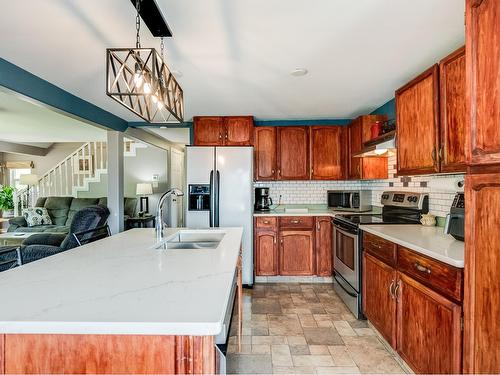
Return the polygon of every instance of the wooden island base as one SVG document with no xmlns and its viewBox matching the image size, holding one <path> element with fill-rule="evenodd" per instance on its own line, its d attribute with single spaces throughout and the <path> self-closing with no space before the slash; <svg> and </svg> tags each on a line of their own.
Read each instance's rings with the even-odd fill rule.
<svg viewBox="0 0 500 375">
<path fill-rule="evenodd" d="M 0 374 L 162 374 L 214 374 L 216 369 L 216 362 L 214 340 L 213 336 L 163 336 L 131 335 L 108 335 L 14 334 L 0 335 Z"/>
</svg>

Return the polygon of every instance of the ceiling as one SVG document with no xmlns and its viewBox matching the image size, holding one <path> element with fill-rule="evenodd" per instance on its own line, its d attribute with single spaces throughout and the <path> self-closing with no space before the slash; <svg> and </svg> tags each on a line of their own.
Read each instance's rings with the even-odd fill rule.
<svg viewBox="0 0 500 375">
<path fill-rule="evenodd" d="M 184 74 L 178 79 L 184 90 L 187 121 L 194 115 L 227 114 L 251 114 L 260 119 L 348 118 L 371 111 L 393 97 L 395 89 L 464 43 L 464 0 L 314 0 L 225 0 L 156 0 L 174 34 L 166 43 L 168 65 Z M 135 44 L 134 9 L 129 0 L 27 0 L 4 2 L 0 16 L 0 34 L 5 37 L 0 45 L 0 56 L 46 80 L 129 121 L 138 121 L 137 117 L 105 95 L 105 48 L 110 47 L 127 47 Z M 142 32 L 142 45 L 158 48 L 159 44 L 145 28 Z M 289 72 L 298 67 L 308 68 L 309 75 L 294 78 Z"/>
<path fill-rule="evenodd" d="M 52 143 L 61 142 L 83 142 L 101 140 L 106 140 L 106 131 L 54 111 L 54 110 L 33 103 L 25 100 L 16 95 L 0 91 L 0 140 L 9 142 L 32 145 L 45 148 L 51 147 Z"/>
<path fill-rule="evenodd" d="M 156 128 L 150 127 L 148 130 L 174 143 L 177 143 L 182 145 L 186 145 L 190 144 L 190 132 L 188 128 Z"/>
</svg>

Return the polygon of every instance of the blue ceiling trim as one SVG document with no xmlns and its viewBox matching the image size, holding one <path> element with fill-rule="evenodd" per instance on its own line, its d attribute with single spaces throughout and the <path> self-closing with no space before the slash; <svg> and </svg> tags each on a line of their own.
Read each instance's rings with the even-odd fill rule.
<svg viewBox="0 0 500 375">
<path fill-rule="evenodd" d="M 254 125 L 257 126 L 303 126 L 326 125 L 348 125 L 353 119 L 305 119 L 303 120 L 254 120 Z"/>
<path fill-rule="evenodd" d="M 396 116 L 395 111 L 395 99 L 393 98 L 381 106 L 370 113 L 370 114 L 375 115 L 387 115 L 389 119 L 395 119 Z"/>
<path fill-rule="evenodd" d="M 103 109 L 68 92 L 0 57 L 0 85 L 45 104 L 81 118 L 114 130 L 121 131 L 125 131 L 128 126 L 127 121 Z"/>
</svg>

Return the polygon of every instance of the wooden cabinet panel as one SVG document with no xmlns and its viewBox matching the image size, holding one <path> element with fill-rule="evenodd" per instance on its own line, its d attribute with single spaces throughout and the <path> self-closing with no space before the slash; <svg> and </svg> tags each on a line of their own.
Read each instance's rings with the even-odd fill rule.
<svg viewBox="0 0 500 375">
<path fill-rule="evenodd" d="M 439 172 L 439 162 L 438 158 L 439 138 L 438 77 L 438 65 L 436 64 L 407 84 L 396 91 L 397 143 L 397 156 L 398 174 L 417 174 Z"/>
<path fill-rule="evenodd" d="M 309 152 L 308 131 L 306 127 L 280 127 L 277 131 L 277 137 L 278 173 L 277 180 L 305 180 L 309 179 Z"/>
<path fill-rule="evenodd" d="M 394 349 L 396 346 L 396 301 L 391 294 L 396 281 L 396 270 L 370 255 L 364 252 L 363 257 L 363 278 L 362 291 L 363 299 L 362 301 L 364 313 L 370 321 L 391 345 Z"/>
<path fill-rule="evenodd" d="M 276 132 L 277 134 L 276 127 L 256 127 L 254 132 L 255 136 L 254 142 L 255 144 L 255 156 L 254 160 L 255 168 L 255 179 L 263 181 L 268 180 L 276 180 L 277 162 L 276 158 L 277 156 L 276 141 L 277 143 Z"/>
<path fill-rule="evenodd" d="M 194 129 L 194 146 L 218 146 L 223 145 L 224 129 L 224 123 L 222 117 L 193 117 Z"/>
<path fill-rule="evenodd" d="M 264 230 L 260 230 L 255 232 L 255 272 L 257 276 L 273 276 L 278 274 L 278 258 L 277 237 L 277 233 L 274 231 Z"/>
<path fill-rule="evenodd" d="M 332 266 L 332 222 L 330 217 L 316 217 L 315 249 L 316 261 L 316 272 L 318 276 L 331 276 L 333 267 Z"/>
<path fill-rule="evenodd" d="M 361 151 L 363 147 L 362 140 L 362 122 L 360 118 L 356 118 L 349 126 L 349 160 L 348 179 L 361 179 L 361 158 L 356 158 L 351 155 L 355 153 Z"/>
<path fill-rule="evenodd" d="M 365 180 L 376 179 L 388 179 L 388 157 L 366 157 L 361 159 L 361 179 Z"/>
<path fill-rule="evenodd" d="M 311 145 L 310 149 L 311 157 L 311 179 L 316 180 L 333 180 L 342 179 L 344 175 L 344 161 L 345 145 L 341 144 L 342 138 L 342 134 L 345 130 L 345 127 L 339 126 L 315 126 L 310 128 L 310 139 Z"/>
<path fill-rule="evenodd" d="M 367 252 L 381 260 L 392 267 L 396 267 L 397 257 L 397 244 L 374 235 L 367 232 L 363 232 L 363 250 Z"/>
<path fill-rule="evenodd" d="M 303 276 L 314 275 L 314 231 L 298 230 L 283 230 L 280 234 L 279 274 L 287 276 Z"/>
<path fill-rule="evenodd" d="M 277 228 L 277 223 L 278 219 L 279 218 L 275 217 L 263 216 L 265 217 L 256 217 L 255 223 L 257 229 L 269 229 L 276 230 Z"/>
<path fill-rule="evenodd" d="M 500 330 L 498 326 L 498 318 L 500 314 L 500 285 L 499 281 L 500 269 L 500 240 L 496 231 L 500 226 L 500 174 L 484 174 L 482 175 L 466 175 L 465 195 L 466 199 L 465 242 L 465 256 L 464 321 L 464 370 L 468 373 L 500 373 Z"/>
<path fill-rule="evenodd" d="M 231 116 L 227 117 L 224 117 L 224 126 L 225 130 L 224 141 L 225 146 L 252 146 L 253 144 L 254 130 L 253 132 L 254 125 L 252 116 Z"/>
<path fill-rule="evenodd" d="M 465 172 L 466 167 L 465 164 L 465 48 L 462 47 L 439 62 L 440 79 L 440 131 L 441 145 L 440 150 L 441 168 L 441 172 L 450 172 L 461 171 Z"/>
<path fill-rule="evenodd" d="M 469 143 L 466 149 L 468 162 L 474 166 L 500 163 L 500 52 L 499 44 L 500 26 L 500 2 L 496 0 L 466 0 L 466 65 L 467 117 L 466 126 L 469 127 L 467 133 Z"/>
<path fill-rule="evenodd" d="M 462 301 L 463 270 L 438 261 L 434 259 L 424 256 L 398 245 L 398 269 L 417 280 L 441 293 L 458 301 Z"/>
<path fill-rule="evenodd" d="M 288 228 L 292 229 L 296 228 L 301 229 L 312 229 L 314 224 L 314 216 L 284 216 L 279 218 L 279 224 L 280 228 Z"/>
<path fill-rule="evenodd" d="M 397 291 L 398 302 L 397 307 L 397 350 L 400 355 L 412 368 L 416 373 L 461 373 L 461 307 L 431 290 L 414 280 L 400 273 Z"/>
</svg>

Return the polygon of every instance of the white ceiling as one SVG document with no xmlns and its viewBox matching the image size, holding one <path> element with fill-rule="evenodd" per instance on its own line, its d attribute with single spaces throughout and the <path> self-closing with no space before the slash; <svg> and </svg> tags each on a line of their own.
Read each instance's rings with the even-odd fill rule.
<svg viewBox="0 0 500 375">
<path fill-rule="evenodd" d="M 260 119 L 343 118 L 369 112 L 393 97 L 394 90 L 464 42 L 464 0 L 237 0 L 157 0 L 175 36 L 166 42 L 167 59 L 172 68 L 182 71 L 183 75 L 179 80 L 185 92 L 186 119 L 203 114 L 252 114 Z M 141 120 L 105 95 L 105 48 L 110 47 L 127 47 L 135 44 L 134 9 L 128 0 L 28 0 L 3 2 L 0 17 L 0 56 L 29 71 L 129 121 Z M 159 43 L 144 29 L 142 45 L 158 47 Z M 303 77 L 291 77 L 288 72 L 297 67 L 308 68 L 309 74 Z"/>
<path fill-rule="evenodd" d="M 84 142 L 102 140 L 106 140 L 106 131 L 54 111 L 50 109 L 24 100 L 15 95 L 0 91 L 0 140 L 10 142 L 32 145 L 47 148 L 56 142 Z"/>
</svg>

